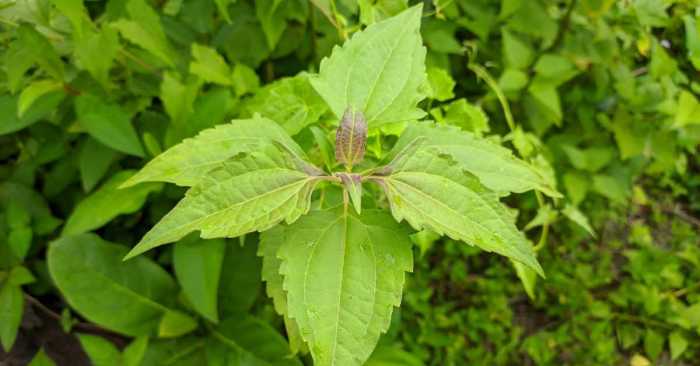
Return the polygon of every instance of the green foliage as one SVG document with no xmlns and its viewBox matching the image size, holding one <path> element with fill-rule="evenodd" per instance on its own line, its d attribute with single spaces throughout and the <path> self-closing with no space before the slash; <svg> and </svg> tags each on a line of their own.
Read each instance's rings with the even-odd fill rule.
<svg viewBox="0 0 700 366">
<path fill-rule="evenodd" d="M 490 0 L 423 1 L 123 0 L 9 1 L 0 7 L 0 169 L 0 339 L 3 350 L 37 365 L 52 365 L 55 343 L 33 340 L 32 318 L 57 317 L 95 365 L 464 365 L 693 364 L 700 354 L 700 254 L 698 250 L 700 102 L 700 25 L 698 5 L 694 1 Z M 40 343 L 45 349 L 22 349 Z"/>
</svg>

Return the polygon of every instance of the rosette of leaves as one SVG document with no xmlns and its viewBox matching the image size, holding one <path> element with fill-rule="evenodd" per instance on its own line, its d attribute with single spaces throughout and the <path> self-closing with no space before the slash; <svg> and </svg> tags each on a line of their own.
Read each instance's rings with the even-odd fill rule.
<svg viewBox="0 0 700 366">
<path fill-rule="evenodd" d="M 276 310 L 283 316 L 293 352 L 308 349 L 317 365 L 362 365 L 371 354 L 381 334 L 388 329 L 393 308 L 400 305 L 406 271 L 412 271 L 412 244 L 409 235 L 415 230 L 428 230 L 503 255 L 543 275 L 530 243 L 514 223 L 514 214 L 498 200 L 506 194 L 537 190 L 552 196 L 558 195 L 548 177 L 494 142 L 460 130 L 418 120 L 426 114 L 417 105 L 425 96 L 425 52 L 420 35 L 421 5 L 361 30 L 321 62 L 319 74 L 310 76 L 312 85 L 340 121 L 336 134 L 336 161 L 346 168 L 339 171 L 325 171 L 313 165 L 302 148 L 275 122 L 257 115 L 206 130 L 159 155 L 123 185 L 160 181 L 190 187 L 184 198 L 145 235 L 125 258 L 130 258 L 153 248 L 176 241 L 197 230 L 202 238 L 236 237 L 253 232 L 262 232 L 258 252 L 263 258 L 262 275 Z M 355 171 L 365 155 L 367 134 L 390 123 L 403 123 L 406 127 L 388 156 L 361 172 Z M 314 203 L 314 189 L 331 184 L 343 189 L 343 203 L 330 209 Z M 376 208 L 362 209 L 362 196 L 370 194 L 365 185 L 377 184 L 387 199 Z"/>
</svg>

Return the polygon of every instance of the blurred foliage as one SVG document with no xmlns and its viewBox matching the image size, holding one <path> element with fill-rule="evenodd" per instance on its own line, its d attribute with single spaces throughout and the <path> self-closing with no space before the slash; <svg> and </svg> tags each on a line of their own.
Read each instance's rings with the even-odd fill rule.
<svg viewBox="0 0 700 366">
<path fill-rule="evenodd" d="M 432 119 L 510 144 L 520 155 L 550 174 L 566 198 L 549 200 L 532 193 L 509 197 L 508 203 L 519 210 L 518 220 L 536 246 L 547 279 L 538 279 L 501 258 L 422 232 L 415 235 L 417 264 L 388 334 L 384 337 L 368 365 L 567 364 L 693 365 L 700 356 L 700 123 L 700 5 L 694 0 L 426 0 L 421 31 L 426 48 L 430 98 L 421 104 Z M 356 31 L 408 8 L 408 0 L 163 0 L 1 0 L 0 5 L 0 273 L 0 339 L 6 352 L 14 345 L 16 333 L 32 336 L 32 324 L 21 321 L 26 304 L 46 304 L 35 311 L 59 316 L 66 331 L 78 332 L 91 322 L 132 337 L 144 334 L 139 327 L 154 326 L 156 338 L 136 337 L 122 350 L 98 337 L 80 333 L 80 344 L 96 365 L 200 365 L 212 360 L 292 365 L 296 360 L 279 357 L 288 351 L 282 322 L 261 290 L 256 235 L 229 241 L 219 280 L 219 323 L 215 326 L 191 314 L 199 305 L 180 292 L 180 273 L 197 270 L 174 262 L 171 246 L 133 265 L 126 273 L 105 275 L 105 286 L 130 288 L 140 305 L 164 317 L 129 320 L 126 305 L 103 314 L 74 314 L 57 287 L 75 280 L 69 268 L 48 270 L 47 247 L 84 265 L 84 274 L 106 272 L 183 194 L 182 188 L 153 184 L 117 189 L 136 169 L 167 148 L 207 128 L 256 113 L 279 122 L 322 165 L 327 162 L 326 138 L 315 126 L 337 124 L 306 80 L 305 71 L 317 71 L 320 60 Z M 368 149 L 377 158 L 384 154 L 401 127 L 387 126 L 370 137 Z M 31 363 L 45 366 L 58 351 L 44 347 Z M 106 294 L 105 303 L 126 301 L 123 297 Z M 268 348 L 255 347 L 259 336 L 270 341 Z M 325 199 L 339 199 L 330 191 Z"/>
</svg>

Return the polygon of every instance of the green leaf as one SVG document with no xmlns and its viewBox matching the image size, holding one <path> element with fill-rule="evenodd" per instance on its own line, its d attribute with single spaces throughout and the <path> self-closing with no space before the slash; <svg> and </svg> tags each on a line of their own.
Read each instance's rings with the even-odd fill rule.
<svg viewBox="0 0 700 366">
<path fill-rule="evenodd" d="M 225 241 L 221 239 L 209 240 L 203 240 L 194 235 L 189 235 L 175 244 L 173 255 L 173 263 L 176 276 L 188 300 L 198 312 L 211 321 L 218 322 L 217 296 L 219 285 L 219 280 L 226 247 Z"/>
<path fill-rule="evenodd" d="M 694 124 L 700 124 L 700 103 L 694 95 L 688 91 L 682 90 L 679 96 L 678 105 L 675 117 L 674 126 L 679 127 Z"/>
<path fill-rule="evenodd" d="M 57 9 L 67 17 L 72 24 L 75 30 L 75 32 L 79 37 L 82 33 L 84 20 L 90 21 L 86 10 L 83 4 L 83 0 L 51 0 L 51 1 Z"/>
<path fill-rule="evenodd" d="M 265 322 L 259 319 L 246 315 L 240 315 L 225 320 L 212 331 L 214 338 L 229 351 L 237 353 L 240 364 L 251 365 L 292 366 L 303 366 L 298 359 L 290 357 L 290 353 L 288 345 L 284 338 Z"/>
<path fill-rule="evenodd" d="M 422 45 L 419 30 L 423 6 L 417 5 L 391 18 L 371 25 L 364 30 L 357 33 L 341 47 L 335 47 L 330 57 L 321 62 L 319 75 L 311 80 L 312 85 L 323 98 L 337 117 L 341 118 L 347 107 L 353 107 L 365 114 L 369 127 L 373 128 L 385 123 L 413 120 L 422 117 L 425 113 L 415 106 L 425 97 L 426 78 L 424 62 L 426 50 Z"/>
<path fill-rule="evenodd" d="M 190 79 L 183 83 L 175 73 L 167 72 L 163 74 L 163 81 L 160 88 L 160 97 L 165 107 L 166 112 L 171 119 L 175 128 L 183 129 L 185 122 L 193 111 L 193 105 L 198 93 L 200 85 L 199 81 L 194 79 Z M 177 135 L 175 141 L 179 141 L 178 136 Z"/>
<path fill-rule="evenodd" d="M 23 114 L 21 118 L 18 117 L 18 96 L 0 95 L 0 135 L 8 134 L 18 131 L 39 121 L 54 111 L 65 97 L 65 93 L 61 92 L 52 92 L 38 98 L 27 111 Z"/>
<path fill-rule="evenodd" d="M 117 173 L 104 183 L 100 188 L 78 203 L 69 217 L 61 235 L 72 235 L 87 232 L 101 227 L 119 215 L 132 213 L 137 211 L 142 207 L 150 193 L 161 189 L 162 185 L 157 183 L 151 183 L 119 190 L 119 186 L 132 176 L 134 172 L 130 170 L 125 170 Z"/>
<path fill-rule="evenodd" d="M 432 92 L 432 98 L 438 101 L 445 101 L 454 98 L 453 90 L 455 86 L 455 82 L 454 80 L 447 70 L 436 67 L 429 67 L 427 70 L 427 76 Z"/>
<path fill-rule="evenodd" d="M 0 342 L 6 354 L 9 353 L 15 341 L 23 313 L 24 303 L 24 296 L 19 286 L 5 284 L 0 290 Z"/>
<path fill-rule="evenodd" d="M 278 255 L 279 250 L 282 245 L 287 242 L 288 227 L 279 225 L 261 234 L 259 248 L 257 254 L 262 257 L 262 269 L 261 271 L 262 279 L 266 284 L 266 293 L 272 300 L 275 311 L 283 317 L 291 351 L 294 355 L 306 349 L 306 345 L 301 337 L 299 327 L 296 321 L 289 317 L 287 301 L 287 294 L 284 288 L 284 278 L 280 273 L 282 262 Z"/>
<path fill-rule="evenodd" d="M 554 187 L 554 183 L 549 180 L 545 174 L 532 165 L 514 157 L 511 151 L 488 140 L 479 138 L 472 134 L 447 126 L 437 126 L 427 123 L 412 123 L 402 134 L 387 159 L 393 158 L 413 141 L 422 137 L 421 149 L 426 148 L 440 153 L 449 155 L 461 168 L 478 177 L 482 184 L 493 191 L 520 193 L 535 189 L 553 197 L 561 197 Z"/>
<path fill-rule="evenodd" d="M 189 69 L 190 73 L 198 76 L 208 82 L 217 83 L 223 85 L 232 85 L 232 72 L 228 65 L 222 56 L 214 49 L 194 43 L 192 45 L 192 55 L 194 59 L 190 64 Z"/>
<path fill-rule="evenodd" d="M 20 119 L 37 99 L 46 94 L 63 89 L 63 83 L 48 79 L 46 80 L 42 80 L 36 81 L 30 84 L 24 89 L 22 91 L 19 96 L 17 110 L 17 115 Z"/>
<path fill-rule="evenodd" d="M 260 86 L 260 80 L 254 69 L 244 64 L 239 63 L 234 66 L 232 77 L 232 81 L 236 96 L 240 96 L 257 91 Z M 313 90 L 308 82 L 307 83 L 308 89 Z M 319 100 L 321 99 L 316 94 L 316 98 Z M 280 102 L 278 99 L 276 103 Z M 325 105 L 323 105 L 324 109 L 325 111 Z"/>
<path fill-rule="evenodd" d="M 596 234 L 591 226 L 589 221 L 587 217 L 576 207 L 568 203 L 562 211 L 562 212 L 566 217 L 588 232 L 592 237 L 596 238 Z"/>
<path fill-rule="evenodd" d="M 109 88 L 111 84 L 109 76 L 109 72 L 120 49 L 120 45 L 117 30 L 111 27 L 102 27 L 99 31 L 85 30 L 84 35 L 75 40 L 75 44 L 74 53 L 77 59 L 77 65 L 86 70 L 105 88 Z"/>
<path fill-rule="evenodd" d="M 219 312 L 222 318 L 246 312 L 252 307 L 258 295 L 261 285 L 260 277 L 261 269 L 261 261 L 256 255 L 257 245 L 248 242 L 245 246 L 241 246 L 236 243 L 229 243 L 226 247 L 219 285 L 218 292 Z"/>
<path fill-rule="evenodd" d="M 158 336 L 164 338 L 173 338 L 182 336 L 196 329 L 198 325 L 196 320 L 188 315 L 179 311 L 174 311 L 170 310 L 165 312 L 158 326 Z"/>
<path fill-rule="evenodd" d="M 667 6 L 663 0 L 634 0 L 634 7 L 638 20 L 642 25 L 656 27 L 662 27 L 667 25 L 668 17 L 666 10 Z"/>
<path fill-rule="evenodd" d="M 379 345 L 374 351 L 365 364 L 365 366 L 420 366 L 424 365 L 420 359 L 416 356 L 397 347 L 383 345 Z"/>
<path fill-rule="evenodd" d="M 48 357 L 42 347 L 32 359 L 28 366 L 54 366 L 56 365 L 52 359 Z"/>
<path fill-rule="evenodd" d="M 688 51 L 688 57 L 691 62 L 696 70 L 700 70 L 700 24 L 692 15 L 688 14 L 683 17 L 685 29 L 686 41 L 686 48 Z"/>
<path fill-rule="evenodd" d="M 93 366 L 110 366 L 119 365 L 121 362 L 121 354 L 115 345 L 106 339 L 97 336 L 84 334 L 79 334 L 78 339 L 83 349 L 87 354 Z"/>
<path fill-rule="evenodd" d="M 278 123 L 289 135 L 295 135 L 307 126 L 318 122 L 320 117 L 327 111 L 327 107 L 322 99 L 311 86 L 308 74 L 303 73 L 291 78 L 283 78 L 265 86 L 243 105 L 249 116 L 257 113 Z"/>
<path fill-rule="evenodd" d="M 334 210 L 315 211 L 285 229 L 286 237 L 277 254 L 282 260 L 280 270 L 284 278 L 284 287 L 287 291 L 288 313 L 298 324 L 303 338 L 308 343 L 315 365 L 362 365 L 370 355 L 380 336 L 389 326 L 393 307 L 400 304 L 405 272 L 412 270 L 412 245 L 406 228 L 394 222 L 388 214 L 380 211 L 366 210 L 359 216 L 344 213 L 342 207 Z"/>
<path fill-rule="evenodd" d="M 650 359 L 655 360 L 660 355 L 663 350 L 664 342 L 665 341 L 664 336 L 655 331 L 651 329 L 647 329 L 645 333 L 644 340 L 644 350 L 646 354 Z"/>
<path fill-rule="evenodd" d="M 534 294 L 537 278 L 537 273 L 530 268 L 526 266 L 522 263 L 517 261 L 512 260 L 510 261 L 514 268 L 517 276 L 521 282 L 526 293 L 531 300 L 535 300 L 535 292 Z"/>
<path fill-rule="evenodd" d="M 290 223 L 309 210 L 311 194 L 319 178 L 298 170 L 288 155 L 280 151 L 270 144 L 267 148 L 261 147 L 260 151 L 238 155 L 220 167 L 204 175 L 200 184 L 190 189 L 183 200 L 147 233 L 125 259 L 130 258 L 158 246 L 178 240 L 193 231 L 199 230 L 202 238 L 234 237 L 256 231 L 263 231 L 283 221 Z"/>
<path fill-rule="evenodd" d="M 500 204 L 498 194 L 482 186 L 476 177 L 463 170 L 460 166 L 435 152 L 419 151 L 391 167 L 391 173 L 384 177 L 378 176 L 375 180 L 383 187 L 388 198 L 393 216 L 398 221 L 405 220 L 417 230 L 429 229 L 441 235 L 447 235 L 456 240 L 460 240 L 488 251 L 497 253 L 521 262 L 543 276 L 543 272 L 536 258 L 531 244 L 515 225 L 513 216 L 505 205 Z"/>
<path fill-rule="evenodd" d="M 676 360 L 687 348 L 689 344 L 688 342 L 681 332 L 677 331 L 673 331 L 669 336 L 669 342 L 672 360 Z"/>
<path fill-rule="evenodd" d="M 112 24 L 119 30 L 123 37 L 148 51 L 170 66 L 174 66 L 174 53 L 166 37 L 161 25 L 159 16 L 157 12 L 147 4 L 145 0 L 127 0 L 126 8 L 131 20 L 121 19 Z"/>
<path fill-rule="evenodd" d="M 336 175 L 340 178 L 345 190 L 347 191 L 354 208 L 359 215 L 361 212 L 362 185 L 362 177 L 357 174 L 350 174 L 340 173 Z"/>
<path fill-rule="evenodd" d="M 504 63 L 508 68 L 515 69 L 524 69 L 528 67 L 532 61 L 534 55 L 531 47 L 523 41 L 516 35 L 505 29 L 502 32 L 502 42 Z"/>
<path fill-rule="evenodd" d="M 24 259 L 28 252 L 31 246 L 33 236 L 33 232 L 31 226 L 22 226 L 10 229 L 7 239 L 7 243 L 13 253 L 20 259 Z"/>
<path fill-rule="evenodd" d="M 40 33 L 32 26 L 26 23 L 22 23 L 17 29 L 17 36 L 23 48 L 26 52 L 26 56 L 36 64 L 53 78 L 59 81 L 63 81 L 64 69 L 63 64 L 59 56 L 51 44 L 44 35 Z"/>
<path fill-rule="evenodd" d="M 301 158 L 305 157 L 303 150 L 275 123 L 266 118 L 255 117 L 250 119 L 240 120 L 234 120 L 230 123 L 205 130 L 195 137 L 187 139 L 158 156 L 150 162 L 140 171 L 125 183 L 123 187 L 131 186 L 138 183 L 152 181 L 161 181 L 174 183 L 183 186 L 193 186 L 202 180 L 202 176 L 208 172 L 220 166 L 227 160 L 237 154 L 256 151 L 263 145 L 275 141 L 281 143 Z"/>
<path fill-rule="evenodd" d="M 81 181 L 84 191 L 88 192 L 92 190 L 107 172 L 110 166 L 121 154 L 92 138 L 88 138 L 80 151 L 80 156 L 79 161 Z"/>
<path fill-rule="evenodd" d="M 227 23 L 231 23 L 231 18 L 228 11 L 228 5 L 236 1 L 237 0 L 214 0 L 215 3 L 220 14 Z"/>
<path fill-rule="evenodd" d="M 137 258 L 128 262 L 121 261 L 128 249 L 123 246 L 107 242 L 93 234 L 82 234 L 74 236 L 63 237 L 49 244 L 47 258 L 50 275 L 70 306 L 88 320 L 108 329 L 131 336 L 154 334 L 163 315 L 170 310 L 166 306 L 174 303 L 177 292 L 176 284 L 166 271 L 147 258 Z"/>
<path fill-rule="evenodd" d="M 135 339 L 124 349 L 122 354 L 123 366 L 139 366 L 141 365 L 149 343 L 149 338 L 145 336 L 142 336 Z"/>
<path fill-rule="evenodd" d="M 21 286 L 27 284 L 32 283 L 36 281 L 36 279 L 30 271 L 26 268 L 22 266 L 15 266 L 10 272 L 9 276 L 7 280 L 7 285 L 14 286 Z"/>
<path fill-rule="evenodd" d="M 263 29 L 269 49 L 273 50 L 277 44 L 287 25 L 284 12 L 285 8 L 283 0 L 255 0 L 256 15 Z"/>
<path fill-rule="evenodd" d="M 128 115 L 119 105 L 103 102 L 99 97 L 88 94 L 82 94 L 75 99 L 76 112 L 81 126 L 93 137 L 102 143 L 119 151 L 136 156 L 143 157 L 144 153 L 140 142 Z"/>
</svg>

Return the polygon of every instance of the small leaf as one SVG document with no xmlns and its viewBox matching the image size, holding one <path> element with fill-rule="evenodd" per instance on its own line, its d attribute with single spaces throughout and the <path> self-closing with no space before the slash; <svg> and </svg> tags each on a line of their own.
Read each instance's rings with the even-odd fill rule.
<svg viewBox="0 0 700 366">
<path fill-rule="evenodd" d="M 341 47 L 335 47 L 330 57 L 321 61 L 319 75 L 311 80 L 313 86 L 326 102 L 337 118 L 341 118 L 347 107 L 351 106 L 364 113 L 370 129 L 386 123 L 415 120 L 426 114 L 416 106 L 425 96 L 424 87 L 426 83 L 425 66 L 424 67 L 426 50 L 422 44 L 419 31 L 422 12 L 422 4 L 408 9 L 395 16 L 369 26 L 365 30 L 355 33 L 352 38 Z"/>
<path fill-rule="evenodd" d="M 344 215 L 342 207 L 338 209 L 313 212 L 286 228 L 286 237 L 277 254 L 282 260 L 280 270 L 284 279 L 284 287 L 287 291 L 288 313 L 298 324 L 303 339 L 308 343 L 315 365 L 362 365 L 370 355 L 381 335 L 389 326 L 393 307 L 399 306 L 406 272 L 412 270 L 412 245 L 406 228 L 394 222 L 389 215 L 381 211 L 365 210 L 362 216 Z"/>
<path fill-rule="evenodd" d="M 140 171 L 121 186 L 126 187 L 143 182 L 154 181 L 161 181 L 174 183 L 183 186 L 192 186 L 200 182 L 206 173 L 220 166 L 228 159 L 238 154 L 246 152 L 253 152 L 272 141 L 277 141 L 288 148 L 301 158 L 307 157 L 302 149 L 273 121 L 259 117 L 243 120 L 234 120 L 230 123 L 205 130 L 195 137 L 186 139 L 181 143 L 171 148 L 151 161 Z"/>
<path fill-rule="evenodd" d="M 171 310 L 166 306 L 174 304 L 177 291 L 176 284 L 166 271 L 147 258 L 138 258 L 129 262 L 121 261 L 128 249 L 123 246 L 107 242 L 93 234 L 82 234 L 77 236 L 63 237 L 49 244 L 47 256 L 48 268 L 52 279 L 70 306 L 88 320 L 108 329 L 130 336 L 148 335 L 156 330 L 164 313 Z"/>
<path fill-rule="evenodd" d="M 9 276 L 7 280 L 7 284 L 11 286 L 21 286 L 27 284 L 32 283 L 36 281 L 36 279 L 32 273 L 25 267 L 20 265 L 21 266 L 15 266 L 10 272 Z"/>
<path fill-rule="evenodd" d="M 318 181 L 317 177 L 299 171 L 290 157 L 270 145 L 254 153 L 238 155 L 219 168 L 201 177 L 202 182 L 188 191 L 184 199 L 147 233 L 125 259 L 130 258 L 158 246 L 178 240 L 193 231 L 199 230 L 201 238 L 236 237 L 250 232 L 266 230 L 282 221 L 290 223 L 309 210 L 311 193 Z"/>
<path fill-rule="evenodd" d="M 35 355 L 32 359 L 28 366 L 54 366 L 56 365 L 52 359 L 48 357 L 42 347 Z"/>
<path fill-rule="evenodd" d="M 121 356 L 119 351 L 115 345 L 109 341 L 101 337 L 84 334 L 79 334 L 78 339 L 83 349 L 87 354 L 93 366 L 113 366 L 121 363 Z"/>
<path fill-rule="evenodd" d="M 24 296 L 19 286 L 15 286 L 6 284 L 0 288 L 0 342 L 6 354 L 9 353 L 15 341 L 23 313 L 24 303 Z"/>
<path fill-rule="evenodd" d="M 136 156 L 143 157 L 144 153 L 140 142 L 127 113 L 118 105 L 104 102 L 96 96 L 88 94 L 82 94 L 76 98 L 75 102 L 76 110 L 80 124 L 93 137 L 102 143 L 119 151 Z"/>
<path fill-rule="evenodd" d="M 64 71 L 64 66 L 59 56 L 51 44 L 44 35 L 36 30 L 35 27 L 26 23 L 21 23 L 17 29 L 17 35 L 23 49 L 27 51 L 26 56 L 38 65 L 55 80 L 63 81 Z"/>
<path fill-rule="evenodd" d="M 89 137 L 85 142 L 80 151 L 80 156 L 79 161 L 81 181 L 84 191 L 87 192 L 91 191 L 104 176 L 107 172 L 110 166 L 121 154 L 94 139 Z"/>
<path fill-rule="evenodd" d="M 149 338 L 145 336 L 142 336 L 135 339 L 124 349 L 122 354 L 123 366 L 140 366 L 144 357 L 146 351 L 149 343 Z"/>
<path fill-rule="evenodd" d="M 120 19 L 112 24 L 119 30 L 123 37 L 150 52 L 162 61 L 169 66 L 174 66 L 174 60 L 173 51 L 166 37 L 161 25 L 159 16 L 157 12 L 143 0 L 128 0 L 126 4 L 126 8 L 131 20 L 124 19 Z"/>
<path fill-rule="evenodd" d="M 311 126 L 310 129 L 314 137 L 314 139 L 321 155 L 324 165 L 328 171 L 331 171 L 334 165 L 335 165 L 330 141 L 324 130 L 316 126 Z"/>
<path fill-rule="evenodd" d="M 672 360 L 676 360 L 687 348 L 689 343 L 680 331 L 675 331 L 670 334 L 669 340 L 671 355 Z"/>
<path fill-rule="evenodd" d="M 354 207 L 357 213 L 360 214 L 361 212 L 362 183 L 362 178 L 359 174 L 335 173 L 340 178 L 343 185 L 345 189 L 348 193 Z"/>
<path fill-rule="evenodd" d="M 30 84 L 21 92 L 18 100 L 17 113 L 18 118 L 22 118 L 25 113 L 39 97 L 51 92 L 61 90 L 63 86 L 62 83 L 51 80 L 39 80 Z"/>
<path fill-rule="evenodd" d="M 56 7 L 60 11 L 69 19 L 73 26 L 78 37 L 82 34 L 83 24 L 86 21 L 90 21 L 86 10 L 83 4 L 83 0 L 50 0 Z"/>
<path fill-rule="evenodd" d="M 655 331 L 651 329 L 647 329 L 645 333 L 644 340 L 644 350 L 646 354 L 649 358 L 653 360 L 657 359 L 663 350 L 664 342 L 665 341 L 664 336 Z"/>
<path fill-rule="evenodd" d="M 153 192 L 161 190 L 161 184 L 153 183 L 125 189 L 118 189 L 120 185 L 132 176 L 135 172 L 126 170 L 117 173 L 104 183 L 100 188 L 78 203 L 68 219 L 62 233 L 64 235 L 72 235 L 87 232 L 101 227 L 119 215 L 137 212 L 144 204 L 148 195 Z"/>
<path fill-rule="evenodd" d="M 56 109 L 65 97 L 65 93 L 61 92 L 52 92 L 39 97 L 32 105 L 22 116 L 21 118 L 17 117 L 18 113 L 18 96 L 0 95 L 0 116 L 2 116 L 2 120 L 0 123 L 0 135 L 8 134 L 18 131 L 35 123 L 46 117 Z"/>
<path fill-rule="evenodd" d="M 222 56 L 217 53 L 217 51 L 211 48 L 194 43 L 192 45 L 192 54 L 194 59 L 190 64 L 189 69 L 192 74 L 197 75 L 204 80 L 208 82 L 217 83 L 223 85 L 231 85 L 232 83 L 231 77 L 232 73 L 228 65 Z"/>
<path fill-rule="evenodd" d="M 179 337 L 188 333 L 189 333 L 197 328 L 198 324 L 196 320 L 188 315 L 179 311 L 169 310 L 171 311 L 166 311 L 161 320 L 158 327 L 158 336 L 164 338 L 172 338 Z"/>
<path fill-rule="evenodd" d="M 173 263 L 176 276 L 183 289 L 184 294 L 197 311 L 212 322 L 218 322 L 217 296 L 220 275 L 226 247 L 225 241 L 220 239 L 212 240 L 203 240 L 194 235 L 189 235 L 175 244 L 173 255 Z"/>
<path fill-rule="evenodd" d="M 109 88 L 111 84 L 109 76 L 109 72 L 120 49 L 119 39 L 117 30 L 111 27 L 103 27 L 97 32 L 88 29 L 84 30 L 84 35 L 75 40 L 75 45 L 74 52 L 77 59 L 77 66 L 86 70 L 105 88 Z"/>
<path fill-rule="evenodd" d="M 261 262 L 255 253 L 257 246 L 253 243 L 247 243 L 243 246 L 229 242 L 226 246 L 218 291 L 218 302 L 219 312 L 222 318 L 226 318 L 238 314 L 247 312 L 253 305 L 258 295 L 261 285 L 260 277 L 261 267 Z"/>
<path fill-rule="evenodd" d="M 355 165 L 363 160 L 366 148 L 367 132 L 367 124 L 362 112 L 354 110 L 350 107 L 345 111 L 336 133 L 335 152 L 336 161 L 344 165 L 350 169 Z"/>
<path fill-rule="evenodd" d="M 568 203 L 562 211 L 562 212 L 566 217 L 588 232 L 592 237 L 596 238 L 596 234 L 591 226 L 589 221 L 587 217 L 576 207 Z"/>
</svg>

